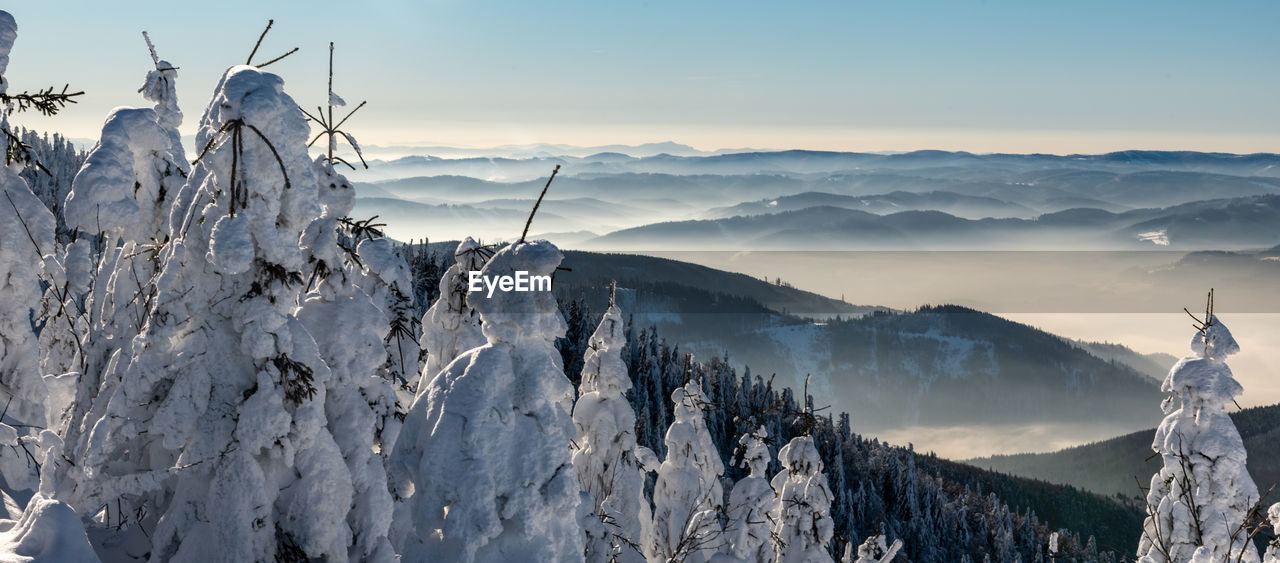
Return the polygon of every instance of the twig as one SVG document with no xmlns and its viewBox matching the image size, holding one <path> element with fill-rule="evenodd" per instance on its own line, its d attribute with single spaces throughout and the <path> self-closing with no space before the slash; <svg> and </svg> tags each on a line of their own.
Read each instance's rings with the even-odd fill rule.
<svg viewBox="0 0 1280 563">
<path fill-rule="evenodd" d="M 256 66 L 260 69 L 279 61 L 296 52 L 300 49 L 296 47 L 291 50 L 281 55 L 266 62 Z"/>
<path fill-rule="evenodd" d="M 549 187 L 556 176 L 560 168 L 558 163 L 553 170 L 538 198 L 526 222 L 524 229 L 518 243 L 524 243 L 533 219 L 548 190 Z"/>
<path fill-rule="evenodd" d="M 246 61 L 245 65 L 251 65 L 253 58 L 260 46 L 263 40 L 273 25 L 274 21 L 273 19 L 269 19 L 267 26 L 260 35 Z"/>
</svg>

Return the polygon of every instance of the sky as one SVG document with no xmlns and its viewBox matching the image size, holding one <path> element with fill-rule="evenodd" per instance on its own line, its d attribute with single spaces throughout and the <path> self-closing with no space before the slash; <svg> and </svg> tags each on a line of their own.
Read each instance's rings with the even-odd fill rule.
<svg viewBox="0 0 1280 563">
<path fill-rule="evenodd" d="M 300 105 L 313 106 L 325 100 L 327 43 L 337 42 L 335 90 L 350 102 L 370 101 L 348 127 L 364 144 L 482 147 L 543 142 L 589 145 L 676 141 L 704 149 L 743 147 L 872 151 L 934 149 L 1004 152 L 1095 153 L 1123 149 L 1186 149 L 1231 152 L 1275 152 L 1279 147 L 1280 41 L 1274 40 L 1280 2 L 1028 2 L 710 1 L 548 2 L 432 0 L 357 3 L 322 0 L 299 3 L 223 0 L 216 4 L 136 1 L 106 11 L 99 3 L 73 0 L 54 4 L 30 2 L 8 7 L 20 26 L 7 77 L 13 91 L 68 83 L 87 92 L 81 103 L 53 119 L 23 115 L 15 123 L 92 140 L 111 107 L 145 104 L 136 91 L 152 64 L 139 32 L 148 29 L 162 57 L 177 65 L 189 134 L 223 69 L 244 61 L 269 17 L 277 21 L 261 47 L 260 61 L 300 46 L 300 52 L 271 66 Z"/>
</svg>

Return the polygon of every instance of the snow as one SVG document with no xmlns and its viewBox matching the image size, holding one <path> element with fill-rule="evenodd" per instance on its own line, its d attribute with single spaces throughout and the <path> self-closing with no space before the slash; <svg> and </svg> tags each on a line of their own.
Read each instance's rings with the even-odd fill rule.
<svg viewBox="0 0 1280 563">
<path fill-rule="evenodd" d="M 1170 241 L 1166 230 L 1159 230 L 1141 233 L 1136 236 L 1139 241 L 1150 242 L 1158 246 L 1170 246 Z"/>
<path fill-rule="evenodd" d="M 749 474 L 735 484 L 730 494 L 727 511 L 729 522 L 726 526 L 728 541 L 732 548 L 732 554 L 742 560 L 762 563 L 772 561 L 773 551 L 769 513 L 777 503 L 776 494 L 770 485 L 766 472 L 772 457 L 765 442 L 769 434 L 763 425 L 756 430 L 743 436 L 738 440 L 742 452 L 740 466 L 748 468 Z"/>
<path fill-rule="evenodd" d="M 1216 561 L 1225 559 L 1255 562 L 1259 560 L 1257 552 L 1239 528 L 1260 497 L 1246 469 L 1246 452 L 1238 432 L 1225 410 L 1243 390 L 1225 362 L 1227 356 L 1239 351 L 1239 347 L 1227 328 L 1216 316 L 1209 315 L 1207 331 L 1195 333 L 1190 344 L 1193 355 L 1183 358 L 1171 370 L 1161 388 L 1170 395 L 1165 418 L 1157 429 L 1152 449 L 1162 456 L 1163 467 L 1152 479 L 1147 498 L 1149 515 L 1145 522 L 1138 550 L 1139 561 L 1144 563 L 1193 560 Z"/>
<path fill-rule="evenodd" d="M 322 157 L 314 161 L 319 174 L 319 196 L 324 208 L 324 214 L 308 228 L 302 244 L 316 260 L 325 262 L 330 268 L 306 297 L 296 315 L 314 337 L 331 375 L 325 393 L 325 409 L 330 431 L 351 475 L 350 501 L 345 516 L 353 537 L 349 559 L 366 561 L 389 561 L 395 556 L 388 537 L 392 515 L 392 499 L 387 486 L 384 458 L 376 453 L 384 450 L 398 432 L 394 383 L 380 373 L 387 360 L 384 340 L 389 330 L 389 319 L 356 283 L 355 264 L 345 264 L 338 243 L 338 219 L 349 213 L 354 193 L 348 182 Z"/>
<path fill-rule="evenodd" d="M 901 540 L 895 540 L 892 545 L 888 545 L 884 536 L 880 534 L 872 534 L 857 549 L 857 559 L 853 559 L 852 547 L 853 543 L 849 542 L 846 546 L 842 559 L 842 563 L 886 563 L 893 560 L 901 549 L 903 544 Z M 1051 548 L 1051 552 L 1056 552 L 1056 548 Z"/>
<path fill-rule="evenodd" d="M 412 294 L 412 279 L 407 262 L 397 249 L 397 243 L 385 238 L 361 240 L 355 249 L 363 266 L 357 284 L 373 301 L 394 326 L 399 326 L 402 330 L 393 330 L 384 340 L 386 359 L 385 369 L 387 378 L 403 383 L 418 370 L 419 360 L 418 334 L 412 331 L 412 316 L 417 314 L 413 311 Z"/>
<path fill-rule="evenodd" d="M 644 490 L 646 472 L 641 461 L 652 456 L 651 452 L 637 453 L 635 429 L 637 417 L 624 396 L 632 384 L 621 356 L 626 341 L 621 311 L 616 304 L 611 304 L 590 339 L 585 358 L 578 399 L 572 412 L 578 439 L 571 445 L 573 464 L 589 501 L 588 531 L 586 559 L 593 562 L 612 561 L 642 563 L 644 558 L 639 548 L 652 533 L 651 512 Z"/>
<path fill-rule="evenodd" d="M 723 502 L 723 490 L 720 481 L 724 468 L 708 430 L 704 414 L 710 404 L 703 393 L 700 381 L 694 379 L 672 392 L 674 419 L 664 438 L 668 456 L 659 467 L 653 494 L 654 508 L 654 534 L 646 555 L 651 559 L 699 562 L 708 560 L 721 547 L 723 531 L 718 518 Z"/>
<path fill-rule="evenodd" d="M 1271 526 L 1273 534 L 1280 538 L 1280 503 L 1270 505 L 1267 512 L 1268 521 Z M 1263 557 L 1263 563 L 1280 563 L 1280 539 L 1273 539 L 1267 547 Z"/>
<path fill-rule="evenodd" d="M 563 561 L 582 559 L 584 543 L 579 521 L 580 488 L 567 445 L 574 431 L 569 414 L 573 392 L 553 343 L 567 329 L 553 296 L 543 292 L 506 292 L 470 301 L 480 315 L 486 343 L 461 355 L 441 371 L 415 400 L 390 458 L 391 488 L 400 499 L 392 539 L 405 560 L 492 561 L 524 560 Z M 520 269 L 534 275 L 550 275 L 564 256 L 546 240 L 511 245 L 497 252 L 481 270 L 487 275 L 512 275 Z"/>
<path fill-rule="evenodd" d="M 145 510 L 149 517 L 154 558 L 176 561 L 201 560 L 216 551 L 235 561 L 274 558 L 278 541 L 298 548 L 310 557 L 347 558 L 353 533 L 347 523 L 353 479 L 326 424 L 325 401 L 331 375 L 311 334 L 295 315 L 308 255 L 300 246 L 301 237 L 320 210 L 314 164 L 306 153 L 307 127 L 279 77 L 245 65 L 228 69 L 200 122 L 197 146 L 219 139 L 194 168 L 176 199 L 170 242 L 160 251 L 161 269 L 155 282 L 158 299 L 147 314 L 145 329 L 133 342 L 132 355 L 121 360 L 120 381 L 96 399 L 86 443 L 75 459 L 84 486 L 74 500 L 90 510 L 111 499 L 126 513 Z M 243 150 L 236 157 L 237 187 L 229 186 L 235 145 L 225 140 L 239 125 Z"/>
<path fill-rule="evenodd" d="M 220 218 L 213 227 L 211 246 L 207 258 L 210 263 L 216 265 L 221 274 L 230 275 L 236 275 L 248 271 L 253 264 L 255 256 L 255 249 L 245 216 L 242 214 L 238 216 L 229 215 Z"/>
<path fill-rule="evenodd" d="M 485 339 L 480 327 L 480 315 L 468 304 L 467 281 L 468 272 L 481 270 L 485 262 L 480 246 L 473 238 L 467 236 L 457 247 L 454 253 L 455 261 L 440 278 L 439 288 L 441 297 L 427 310 L 422 319 L 421 348 L 427 351 L 427 359 L 421 374 L 420 392 L 426 390 L 426 385 L 446 366 L 464 352 L 484 344 Z"/>
<path fill-rule="evenodd" d="M 777 539 L 775 548 L 776 560 L 780 563 L 812 563 L 833 561 L 826 550 L 834 531 L 834 525 L 830 515 L 830 508 L 833 497 L 823 472 L 823 464 L 812 438 L 806 435 L 794 438 L 778 452 L 782 469 L 770 483 L 777 495 L 777 502 L 773 510 L 774 534 Z"/>
<path fill-rule="evenodd" d="M 47 264 L 56 264 L 56 258 L 44 254 L 54 252 L 55 218 L 32 192 L 26 181 L 17 174 L 16 167 L 0 167 L 0 294 L 5 295 L 0 301 L 0 397 L 8 406 L 4 415 L 4 423 L 42 426 L 47 423 L 45 405 L 48 398 L 48 390 L 41 376 L 39 344 L 32 323 L 34 308 L 41 300 L 40 282 Z M 4 456 L 0 461 L 0 471 L 6 483 L 15 490 L 34 488 L 37 476 L 29 465 L 17 456 Z M 12 18 L 5 14 L 0 19 L 0 45 L 6 37 L 12 38 Z M 29 426 L 23 426 L 23 439 L 32 438 Z M 7 126 L 7 116 L 0 116 L 0 124 Z"/>
<path fill-rule="evenodd" d="M 0 534 L 0 563 L 86 563 L 99 561 L 87 537 L 78 515 L 67 504 L 38 495 L 31 499 L 21 517 L 8 529 Z"/>
<path fill-rule="evenodd" d="M 68 227 L 91 233 L 105 233 L 128 240 L 139 241 L 162 239 L 170 201 L 166 196 L 174 193 L 183 181 L 178 171 L 186 164 L 180 146 L 175 150 L 169 135 L 177 129 L 167 130 L 159 124 L 157 113 L 153 109 L 116 108 L 108 117 L 103 126 L 101 138 L 89 154 L 84 165 L 76 176 L 66 202 L 65 212 Z"/>
<path fill-rule="evenodd" d="M 9 61 L 9 55 L 17 35 L 17 25 L 12 15 L 5 11 L 0 10 L 0 93 L 6 92 L 8 84 L 7 80 L 4 76 L 6 72 Z"/>
</svg>

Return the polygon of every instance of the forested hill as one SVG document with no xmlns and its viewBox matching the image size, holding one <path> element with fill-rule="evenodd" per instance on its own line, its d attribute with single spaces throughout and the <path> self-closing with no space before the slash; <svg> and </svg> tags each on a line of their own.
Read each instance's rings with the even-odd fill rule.
<svg viewBox="0 0 1280 563">
<path fill-rule="evenodd" d="M 573 286 L 607 287 L 610 281 L 617 281 L 623 288 L 649 284 L 671 283 L 710 292 L 721 293 L 751 299 L 777 312 L 803 316 L 821 316 L 858 314 L 884 308 L 852 304 L 795 288 L 775 279 L 773 283 L 743 274 L 727 272 L 683 261 L 632 254 L 601 253 L 565 250 L 564 266 L 573 268 L 572 271 L 558 273 L 555 281 Z"/>
<path fill-rule="evenodd" d="M 1140 484 L 1145 487 L 1153 474 L 1161 468 L 1161 459 L 1152 455 L 1151 445 L 1154 439 L 1155 429 L 1149 429 L 1102 441 L 1049 453 L 996 456 L 970 460 L 973 465 L 1002 472 L 1071 485 L 1107 495 L 1138 496 Z M 1280 438 L 1280 404 L 1241 410 L 1230 415 L 1244 442 L 1248 455 L 1248 470 L 1261 492 L 1280 482 L 1280 454 L 1274 446 Z M 1274 492 L 1269 502 L 1280 499 Z"/>
<path fill-rule="evenodd" d="M 993 561 L 1033 561 L 1044 556 L 1049 532 L 1066 529 L 1062 543 L 1064 556 L 1081 561 L 1120 561 L 1139 532 L 1143 512 L 1133 503 L 1031 479 L 1013 477 L 915 452 L 911 447 L 894 446 L 859 434 L 846 413 L 821 412 L 811 424 L 806 424 L 803 404 L 789 388 L 781 388 L 747 370 L 740 374 L 721 357 L 698 362 L 664 340 L 657 329 L 628 328 L 628 346 L 624 354 L 633 385 L 628 397 L 637 415 L 637 441 L 664 456 L 663 433 L 672 421 L 670 394 L 690 379 L 700 380 L 713 409 L 707 413 L 707 425 L 726 468 L 724 483 L 726 490 L 746 473 L 733 457 L 739 436 L 761 424 L 767 428 L 775 472 L 778 447 L 808 429 L 816 440 L 835 499 L 831 511 L 838 534 L 831 553 L 839 555 L 847 538 L 863 537 L 882 528 L 888 536 L 904 540 L 907 561 L 982 561 L 985 554 Z M 574 325 L 590 326 L 596 319 L 580 304 L 573 307 L 581 313 L 570 318 L 569 337 L 558 343 L 567 359 L 586 347 L 587 332 Z M 566 375 L 576 380 L 581 368 L 566 361 Z"/>
<path fill-rule="evenodd" d="M 777 373 L 779 387 L 801 388 L 806 374 L 812 374 L 811 389 L 850 414 L 855 425 L 869 432 L 923 425 L 946 426 L 977 424 L 1073 424 L 1085 419 L 1117 428 L 1094 438 L 1143 427 L 1147 419 L 1145 407 L 1160 401 L 1158 382 L 1129 366 L 1129 360 L 1140 356 L 1117 346 L 1107 352 L 1112 359 L 1102 359 L 1080 344 L 1067 342 L 1057 336 L 983 312 L 957 306 L 931 306 L 904 312 L 852 305 L 777 283 L 673 260 L 634 255 L 568 251 L 563 265 L 573 270 L 557 272 L 554 286 L 566 316 L 580 315 L 574 303 L 580 301 L 594 311 L 604 310 L 610 280 L 618 280 L 621 305 L 641 326 L 656 325 L 667 339 L 702 358 L 729 353 L 737 366 L 749 365 L 759 373 Z M 429 303 L 435 296 L 438 274 L 452 262 L 452 243 L 432 243 L 426 253 L 412 256 L 417 303 Z M 827 311 L 822 323 L 786 311 Z"/>
</svg>

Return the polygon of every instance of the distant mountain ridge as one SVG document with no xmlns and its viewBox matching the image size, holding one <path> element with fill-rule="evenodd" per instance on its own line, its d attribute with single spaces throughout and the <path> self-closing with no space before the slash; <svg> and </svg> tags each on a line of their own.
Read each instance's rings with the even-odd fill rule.
<svg viewBox="0 0 1280 563">
<path fill-rule="evenodd" d="M 1153 249 L 1160 247 L 1191 250 L 1270 247 L 1280 239 L 1280 194 L 1187 203 L 1163 209 L 1140 209 L 1117 214 L 1095 209 L 1076 209 L 1042 215 L 1035 219 L 1002 218 L 966 219 L 938 211 L 916 210 L 880 215 L 856 209 L 820 205 L 792 211 L 718 219 L 663 222 L 605 234 L 589 243 L 591 248 L 626 249 L 662 249 L 677 245 L 687 250 L 826 250 L 999 249 Z"/>
<path fill-rule="evenodd" d="M 763 171 L 806 173 L 864 170 L 919 170 L 939 172 L 964 168 L 1001 171 L 1011 175 L 1037 169 L 1092 170 L 1123 172 L 1158 170 L 1276 178 L 1280 176 L 1280 154 L 1262 153 L 1244 155 L 1185 151 L 1125 151 L 1087 155 L 1009 154 L 1005 153 L 985 154 L 926 150 L 892 154 L 803 150 L 787 150 L 735 152 L 731 150 L 701 151 L 680 144 L 653 144 L 636 147 L 610 146 L 578 148 L 561 145 L 533 145 L 523 149 L 516 147 L 479 150 L 438 147 L 406 147 L 404 151 L 417 151 L 415 159 L 427 158 L 439 163 L 455 160 L 487 160 L 517 163 L 522 161 L 557 160 L 576 167 L 620 162 L 647 167 L 651 171 L 669 172 L 673 168 L 696 170 L 700 173 L 735 174 Z M 387 161 L 374 160 L 374 168 L 407 164 L 413 161 L 400 158 Z M 440 154 L 457 155 L 443 158 Z"/>
</svg>

